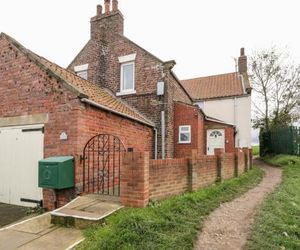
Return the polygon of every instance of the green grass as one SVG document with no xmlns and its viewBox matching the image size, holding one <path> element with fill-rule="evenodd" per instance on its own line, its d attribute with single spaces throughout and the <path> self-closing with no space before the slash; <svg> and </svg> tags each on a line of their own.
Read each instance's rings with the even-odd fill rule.
<svg viewBox="0 0 300 250">
<path fill-rule="evenodd" d="M 260 150 L 259 146 L 252 146 L 253 154 L 253 156 L 259 156 Z"/>
<path fill-rule="evenodd" d="M 144 209 L 131 209 L 127 208 L 108 218 L 104 225 L 93 226 L 85 231 L 86 240 L 77 248 L 82 249 L 141 249 L 145 250 L 150 249 L 193 249 L 193 244 L 197 236 L 198 231 L 201 230 L 205 217 L 222 203 L 233 199 L 259 183 L 263 176 L 263 171 L 257 168 L 255 168 L 238 178 L 232 179 L 195 192 L 169 198 L 161 202 L 157 202 L 150 204 L 150 206 Z"/>
<path fill-rule="evenodd" d="M 300 250 L 300 157 L 292 156 L 280 155 L 272 158 L 265 158 L 266 162 L 283 167 L 283 180 L 281 184 L 265 201 L 262 207 L 256 216 L 256 220 L 252 229 L 252 233 L 248 245 L 249 250 L 256 249 L 273 249 L 295 249 Z"/>
</svg>

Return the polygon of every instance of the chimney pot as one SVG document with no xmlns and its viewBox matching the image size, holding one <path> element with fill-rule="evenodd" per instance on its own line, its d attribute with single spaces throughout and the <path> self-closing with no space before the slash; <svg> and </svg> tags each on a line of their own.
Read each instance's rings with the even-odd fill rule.
<svg viewBox="0 0 300 250">
<path fill-rule="evenodd" d="M 245 56 L 245 48 L 241 48 L 240 52 L 240 56 Z"/>
<path fill-rule="evenodd" d="M 105 12 L 107 15 L 110 11 L 111 0 L 105 0 Z"/>
<path fill-rule="evenodd" d="M 103 5 L 97 5 L 97 14 L 98 16 L 102 14 L 103 7 L 101 6 Z"/>
<path fill-rule="evenodd" d="M 112 11 L 117 11 L 118 9 L 118 0 L 112 0 Z"/>
</svg>

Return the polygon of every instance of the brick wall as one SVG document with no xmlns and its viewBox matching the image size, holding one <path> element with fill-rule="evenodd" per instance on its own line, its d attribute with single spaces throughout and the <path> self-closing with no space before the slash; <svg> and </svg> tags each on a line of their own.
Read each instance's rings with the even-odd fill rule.
<svg viewBox="0 0 300 250">
<path fill-rule="evenodd" d="M 230 179 L 234 177 L 235 175 L 235 168 L 231 167 L 235 165 L 235 154 L 233 153 L 226 153 L 225 155 L 224 153 L 224 157 L 223 174 L 223 178 L 226 179 Z"/>
<path fill-rule="evenodd" d="M 236 149 L 236 153 L 238 156 L 238 175 L 241 175 L 245 170 L 245 159 L 243 151 L 240 149 Z"/>
<path fill-rule="evenodd" d="M 176 194 L 180 194 L 186 191 L 188 187 L 188 175 L 187 177 L 188 169 L 188 160 L 183 158 L 184 159 L 177 159 L 155 160 L 150 160 L 149 169 L 149 179 L 150 195 L 151 199 L 158 199 L 172 195 Z"/>
<path fill-rule="evenodd" d="M 200 155 L 204 154 L 204 144 L 205 146 L 204 137 L 204 118 L 202 114 L 197 107 L 179 102 L 176 102 L 174 112 L 174 157 L 178 158 L 185 157 L 189 156 L 191 150 L 196 149 L 198 154 Z M 179 143 L 179 126 L 183 125 L 191 125 L 191 143 L 185 144 Z"/>
<path fill-rule="evenodd" d="M 109 89 L 115 94 L 120 91 L 120 74 L 121 66 L 118 60 L 118 57 L 136 53 L 135 66 L 135 86 L 136 94 L 119 96 L 142 113 L 156 124 L 158 131 L 158 157 L 162 158 L 162 150 L 161 111 L 165 111 L 166 128 L 165 131 L 165 146 L 166 158 L 172 158 L 174 154 L 174 100 L 191 103 L 191 100 L 171 72 L 171 68 L 167 66 L 159 59 L 122 35 L 123 33 L 123 17 L 120 11 L 116 11 L 108 14 L 101 14 L 91 19 L 91 39 L 69 66 L 69 69 L 74 70 L 74 66 L 85 64 L 89 64 L 88 75 L 88 79 Z M 157 81 L 165 81 L 165 96 L 157 96 Z"/>
<path fill-rule="evenodd" d="M 215 156 L 198 155 L 197 150 L 191 150 L 189 158 L 158 160 L 149 160 L 149 153 L 127 153 L 124 155 L 125 159 L 124 167 L 121 178 L 121 199 L 124 205 L 133 207 L 146 206 L 150 199 L 155 200 L 165 198 L 169 196 L 176 195 L 189 191 L 194 191 L 202 187 L 209 186 L 217 181 L 221 181 L 237 176 L 237 168 L 239 171 L 239 175 L 248 170 L 250 165 L 250 160 L 246 166 L 245 155 L 249 154 L 249 149 L 236 149 L 234 153 L 224 153 L 224 149 L 215 149 Z"/>
<path fill-rule="evenodd" d="M 209 156 L 203 155 L 197 157 L 196 160 L 194 170 L 195 168 L 196 178 L 194 178 L 193 188 L 192 189 L 194 190 L 199 188 L 208 186 L 216 182 L 218 173 L 217 166 L 217 157 L 215 156 Z"/>
<path fill-rule="evenodd" d="M 83 149 L 89 139 L 99 134 L 110 134 L 115 136 L 119 138 L 124 145 L 126 150 L 129 148 L 133 148 L 134 152 L 146 152 L 144 151 L 152 152 L 153 138 L 153 129 L 130 120 L 107 112 L 102 111 L 89 105 L 85 105 L 81 112 L 79 117 L 78 136 L 78 146 L 81 154 L 83 153 Z M 76 179 L 77 187 L 80 191 L 82 190 L 83 174 L 82 168 L 76 171 Z"/>
<path fill-rule="evenodd" d="M 3 38 L 0 38 L 0 117 L 11 117 L 40 114 L 48 114 L 49 120 L 44 126 L 44 157 L 70 155 L 75 156 L 75 182 L 78 190 L 71 189 L 59 191 L 54 195 L 52 191 L 46 189 L 43 191 L 44 199 L 44 206 L 50 210 L 54 208 L 55 199 L 57 199 L 57 206 L 62 206 L 76 196 L 77 191 L 80 190 L 80 183 L 82 179 L 80 156 L 83 152 L 84 146 L 91 137 L 101 133 L 112 134 L 120 138 L 124 144 L 126 148 L 132 147 L 137 151 L 151 151 L 153 143 L 153 129 L 139 123 L 105 111 L 91 107 L 80 102 L 76 95 L 68 90 L 57 80 L 43 71 Z M 62 141 L 59 137 L 62 132 L 68 133 L 68 140 Z"/>
</svg>

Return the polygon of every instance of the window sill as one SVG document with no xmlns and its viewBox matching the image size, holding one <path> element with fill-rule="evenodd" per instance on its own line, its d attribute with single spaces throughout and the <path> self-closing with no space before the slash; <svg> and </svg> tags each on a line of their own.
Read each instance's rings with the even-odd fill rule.
<svg viewBox="0 0 300 250">
<path fill-rule="evenodd" d="M 191 144 L 191 142 L 178 142 L 178 144 Z"/>
<path fill-rule="evenodd" d="M 136 94 L 136 91 L 134 90 L 130 91 L 128 91 L 124 92 L 126 91 L 122 92 L 118 92 L 117 91 L 116 96 L 122 96 L 127 95 Z"/>
</svg>

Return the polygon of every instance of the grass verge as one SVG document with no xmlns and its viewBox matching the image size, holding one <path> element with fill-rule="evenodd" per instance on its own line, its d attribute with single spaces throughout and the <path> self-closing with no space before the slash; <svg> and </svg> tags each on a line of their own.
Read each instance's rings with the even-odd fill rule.
<svg viewBox="0 0 300 250">
<path fill-rule="evenodd" d="M 249 240 L 248 245 L 248 249 L 300 249 L 300 157 L 283 155 L 265 158 L 265 161 L 271 164 L 283 167 L 283 180 L 281 184 L 265 201 L 262 207 L 259 211 L 252 229 L 252 234 Z"/>
<path fill-rule="evenodd" d="M 252 148 L 253 152 L 252 150 L 253 156 L 259 156 L 260 151 L 260 147 L 258 146 L 252 146 Z"/>
<path fill-rule="evenodd" d="M 197 236 L 198 231 L 201 230 L 205 217 L 222 203 L 233 199 L 259 183 L 263 176 L 263 171 L 257 168 L 253 168 L 252 170 L 238 178 L 232 179 L 195 192 L 169 198 L 163 201 L 150 204 L 150 206 L 144 209 L 124 209 L 107 219 L 104 225 L 93 226 L 85 231 L 86 240 L 77 249 L 175 249 L 193 249 L 193 244 Z"/>
</svg>

